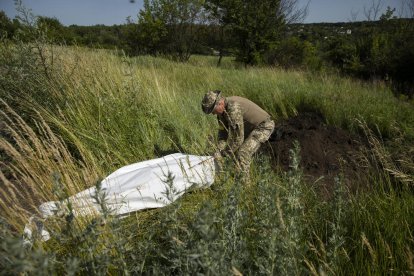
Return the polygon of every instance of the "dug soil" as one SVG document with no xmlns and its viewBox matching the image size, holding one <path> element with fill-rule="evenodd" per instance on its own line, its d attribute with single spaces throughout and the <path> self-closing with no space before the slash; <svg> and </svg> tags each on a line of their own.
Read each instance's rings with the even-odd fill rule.
<svg viewBox="0 0 414 276">
<path fill-rule="evenodd" d="M 270 141 L 261 147 L 260 152 L 270 156 L 275 170 L 280 170 L 289 171 L 291 162 L 290 157 L 294 141 L 298 142 L 300 146 L 300 167 L 302 170 L 305 181 L 311 185 L 314 185 L 317 191 L 323 196 L 328 198 L 332 196 L 335 183 L 341 183 L 346 186 L 352 192 L 360 189 L 366 174 L 360 166 L 358 161 L 365 144 L 359 136 L 350 133 L 342 129 L 327 125 L 322 115 L 315 113 L 302 113 L 295 117 L 284 120 L 279 120 L 276 124 L 275 131 Z M 335 182 L 337 177 L 341 177 L 341 182 Z"/>
</svg>

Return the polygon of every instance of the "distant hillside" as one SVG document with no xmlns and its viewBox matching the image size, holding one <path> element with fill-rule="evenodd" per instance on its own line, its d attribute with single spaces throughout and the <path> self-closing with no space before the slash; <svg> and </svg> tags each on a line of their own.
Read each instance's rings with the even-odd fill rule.
<svg viewBox="0 0 414 276">
<path fill-rule="evenodd" d="M 300 37 L 300 38 L 313 41 L 320 39 L 327 39 L 340 36 L 341 35 L 348 36 L 351 38 L 357 37 L 365 34 L 370 31 L 385 32 L 393 32 L 397 28 L 401 28 L 401 26 L 405 26 L 414 25 L 414 19 L 394 19 L 386 21 L 369 21 L 349 22 L 327 23 L 303 23 L 291 24 L 286 27 L 288 35 Z"/>
</svg>

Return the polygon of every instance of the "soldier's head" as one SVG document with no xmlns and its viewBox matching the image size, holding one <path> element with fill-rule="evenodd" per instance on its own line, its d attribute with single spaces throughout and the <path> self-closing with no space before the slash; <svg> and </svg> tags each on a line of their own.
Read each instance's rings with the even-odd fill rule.
<svg viewBox="0 0 414 276">
<path fill-rule="evenodd" d="M 215 114 L 215 115 L 224 113 L 223 112 L 225 107 L 224 103 L 224 99 L 221 95 L 221 91 L 217 90 L 213 91 L 208 91 L 204 96 L 202 100 L 201 106 L 204 113 L 209 114 Z"/>
</svg>

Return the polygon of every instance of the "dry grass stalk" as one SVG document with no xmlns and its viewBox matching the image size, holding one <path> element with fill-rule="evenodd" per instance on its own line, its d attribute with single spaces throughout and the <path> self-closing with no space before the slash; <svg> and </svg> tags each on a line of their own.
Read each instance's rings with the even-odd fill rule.
<svg viewBox="0 0 414 276">
<path fill-rule="evenodd" d="M 58 199 L 55 184 L 53 180 L 53 175 L 60 175 L 62 189 L 68 196 L 76 193 L 85 188 L 94 184 L 99 177 L 94 167 L 81 155 L 79 159 L 74 158 L 65 144 L 50 127 L 40 114 L 37 114 L 33 128 L 26 122 L 4 102 L 2 102 L 3 108 L 1 115 L 5 122 L 5 136 L 0 138 L 0 151 L 4 152 L 7 157 L 1 165 L 0 178 L 4 184 L 0 188 L 0 206 L 3 215 L 9 223 L 19 229 L 24 225 L 31 213 L 35 211 L 37 206 L 43 202 Z"/>
</svg>

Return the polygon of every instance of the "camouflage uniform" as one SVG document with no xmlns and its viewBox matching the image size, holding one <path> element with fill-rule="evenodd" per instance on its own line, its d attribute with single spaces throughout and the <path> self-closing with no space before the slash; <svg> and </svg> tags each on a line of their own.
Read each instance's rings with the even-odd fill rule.
<svg viewBox="0 0 414 276">
<path fill-rule="evenodd" d="M 259 149 L 260 145 L 268 140 L 274 130 L 275 124 L 273 120 L 271 120 L 270 115 L 254 103 L 247 99 L 236 96 L 225 98 L 225 109 L 222 115 L 217 115 L 219 125 L 218 140 L 218 151 L 214 156 L 219 159 L 223 156 L 231 156 L 235 158 L 239 172 L 241 172 L 244 179 L 248 176 L 251 160 L 254 153 Z M 220 96 L 218 92 L 215 100 L 209 99 L 215 105 Z M 207 109 L 202 104 L 204 113 L 211 112 L 211 108 Z M 206 97 L 212 98 L 215 95 L 206 95 L 202 103 L 207 102 Z"/>
</svg>

